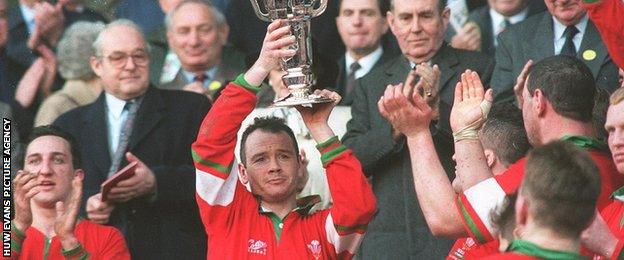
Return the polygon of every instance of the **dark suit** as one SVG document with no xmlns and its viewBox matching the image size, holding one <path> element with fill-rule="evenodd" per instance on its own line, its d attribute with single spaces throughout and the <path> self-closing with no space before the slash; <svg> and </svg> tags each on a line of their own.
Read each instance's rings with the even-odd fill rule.
<svg viewBox="0 0 624 260">
<path fill-rule="evenodd" d="M 133 259 L 206 259 L 206 239 L 195 201 L 195 174 L 190 153 L 190 147 L 196 136 L 200 124 L 210 105 L 207 99 L 201 95 L 189 92 L 162 90 L 151 87 L 146 93 L 136 116 L 133 129 L 127 149 L 138 157 L 154 172 L 156 179 L 156 199 L 150 202 L 147 198 L 137 198 L 125 203 L 116 204 L 109 223 L 125 231 L 125 237 Z M 83 160 L 82 167 L 85 171 L 84 188 L 84 201 L 100 191 L 100 185 L 106 180 L 111 161 L 108 144 L 105 95 L 103 94 L 92 104 L 74 109 L 59 117 L 54 124 L 68 131 L 79 141 Z M 122 166 L 128 163 L 124 160 Z"/>
<path fill-rule="evenodd" d="M 391 135 L 392 127 L 379 113 L 377 103 L 388 84 L 396 84 L 404 81 L 410 69 L 409 63 L 405 57 L 400 56 L 375 69 L 359 80 L 352 106 L 352 117 L 347 126 L 347 132 L 343 139 L 344 144 L 353 149 L 357 158 L 361 161 L 365 173 L 372 176 L 372 186 L 378 201 L 378 212 L 368 227 L 360 252 L 362 259 L 443 259 L 448 254 L 452 241 L 434 237 L 428 227 L 418 204 L 414 189 L 409 152 L 404 138 L 394 141 Z M 444 45 L 432 59 L 432 63 L 437 64 L 441 70 L 440 87 L 440 120 L 436 123 L 432 123 L 431 128 L 438 155 L 452 179 L 453 167 L 451 157 L 453 153 L 453 143 L 448 120 L 453 101 L 454 87 L 462 72 L 468 69 L 477 71 L 484 82 L 488 82 L 494 65 L 492 59 L 481 53 L 458 50 Z"/>
<path fill-rule="evenodd" d="M 535 62 L 554 55 L 554 36 L 552 15 L 548 12 L 544 12 L 533 16 L 507 30 L 499 35 L 499 43 L 496 54 L 496 65 L 490 87 L 494 89 L 496 102 L 507 101 L 514 101 L 513 87 L 519 74 L 527 61 L 531 59 Z M 596 28 L 589 20 L 580 46 L 576 56 L 589 67 L 596 80 L 596 84 L 611 93 L 618 88 L 618 70 L 609 56 L 606 48 Z M 583 59 L 583 53 L 589 50 L 594 51 L 596 55 L 590 60 Z"/>
<path fill-rule="evenodd" d="M 350 106 L 353 102 L 353 91 L 348 95 L 345 94 L 346 88 L 346 82 L 348 76 L 346 72 L 346 63 L 345 56 L 342 56 L 338 63 L 339 70 L 338 75 L 335 86 L 335 90 L 340 94 L 342 98 L 341 105 Z M 397 53 L 393 53 L 384 49 L 382 54 L 373 66 L 373 67 L 369 73 L 376 68 L 380 66 L 389 60 L 397 56 Z"/>
<path fill-rule="evenodd" d="M 218 81 L 222 83 L 223 87 L 229 82 L 234 80 L 237 76 L 245 71 L 245 65 L 244 58 L 243 54 L 234 50 L 230 48 L 224 48 L 223 51 L 221 64 L 217 65 L 217 69 L 216 74 L 212 81 Z M 181 69 L 172 81 L 158 86 L 159 88 L 163 89 L 178 90 L 182 90 L 184 86 L 190 83 L 184 75 Z"/>
<path fill-rule="evenodd" d="M 496 48 L 494 44 L 494 40 L 496 36 L 492 29 L 492 18 L 490 14 L 490 9 L 487 5 L 478 8 L 472 11 L 470 15 L 469 19 L 475 22 L 479 26 L 481 34 L 481 51 L 493 57 L 494 57 Z M 527 13 L 527 18 L 535 14 L 542 12 L 546 10 L 543 0 L 530 0 Z"/>
</svg>

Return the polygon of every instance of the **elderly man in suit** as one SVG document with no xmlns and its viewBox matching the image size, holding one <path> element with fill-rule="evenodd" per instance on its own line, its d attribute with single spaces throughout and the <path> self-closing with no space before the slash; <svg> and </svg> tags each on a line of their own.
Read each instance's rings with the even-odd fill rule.
<svg viewBox="0 0 624 260">
<path fill-rule="evenodd" d="M 174 79 L 170 82 L 161 85 L 160 88 L 167 89 L 187 90 L 207 95 L 211 99 L 215 98 L 218 91 L 226 82 L 232 80 L 245 69 L 244 55 L 225 47 L 229 30 L 225 17 L 218 9 L 202 0 L 186 0 L 177 5 L 167 14 L 166 21 L 167 30 L 166 34 L 169 46 L 179 60 L 181 67 L 177 72 Z"/>
<path fill-rule="evenodd" d="M 528 60 L 535 62 L 557 54 L 565 54 L 574 56 L 583 61 L 590 69 L 595 79 L 597 86 L 605 89 L 611 94 L 619 85 L 617 81 L 618 69 L 609 56 L 607 49 L 603 43 L 597 29 L 589 19 L 579 0 L 544 0 L 548 11 L 533 16 L 499 35 L 496 53 L 496 64 L 491 83 L 495 93 L 495 102 L 514 101 L 513 86 Z"/>
<path fill-rule="evenodd" d="M 59 117 L 54 124 L 69 132 L 79 140 L 85 173 L 84 189 L 87 217 L 94 222 L 116 226 L 125 236 L 133 259 L 200 259 L 206 256 L 206 240 L 194 196 L 195 178 L 190 149 L 202 119 L 210 106 L 206 96 L 182 91 L 162 90 L 149 85 L 149 58 L 147 45 L 137 26 L 128 20 L 117 20 L 106 27 L 99 35 L 94 44 L 96 56 L 91 59 L 91 68 L 100 77 L 104 91 L 94 103 L 74 109 Z M 103 202 L 100 185 L 126 164 L 136 161 L 137 167 L 132 177 L 116 184 Z"/>
<path fill-rule="evenodd" d="M 419 207 L 413 187 L 409 154 L 404 137 L 397 133 L 386 120 L 382 118 L 378 110 L 377 102 L 383 94 L 388 84 L 396 84 L 406 80 L 406 76 L 410 73 L 410 79 L 415 76 L 412 68 L 417 65 L 418 71 L 423 67 L 435 66 L 439 68 L 439 88 L 434 85 L 423 94 L 434 100 L 439 98 L 438 106 L 439 118 L 430 127 L 439 151 L 448 172 L 452 178 L 453 166 L 451 157 L 453 153 L 453 144 L 449 122 L 449 116 L 453 101 L 454 87 L 463 71 L 470 69 L 478 72 L 488 83 L 494 65 L 492 59 L 481 53 L 455 49 L 448 46 L 443 39 L 448 24 L 450 12 L 446 7 L 445 1 L 431 0 L 393 0 L 387 18 L 390 27 L 397 40 L 403 55 L 393 59 L 372 71 L 364 77 L 358 80 L 352 110 L 353 119 L 347 124 L 347 132 L 343 139 L 345 144 L 351 148 L 362 163 L 366 174 L 372 176 L 372 185 L 379 202 L 376 218 L 368 225 L 368 233 L 362 244 L 361 255 L 365 259 L 443 259 L 447 254 L 451 245 L 451 241 L 435 238 L 428 228 Z M 421 80 L 431 80 L 427 74 L 421 73 Z"/>
<path fill-rule="evenodd" d="M 374 68 L 391 59 L 393 55 L 390 51 L 383 48 L 381 42 L 382 36 L 387 32 L 388 28 L 385 18 L 385 12 L 382 12 L 381 3 L 377 0 L 341 0 L 339 4 L 339 14 L 336 18 L 336 24 L 341 38 L 346 47 L 346 51 L 344 55 L 339 61 L 339 73 L 335 87 L 338 93 L 343 97 L 341 105 L 350 105 L 353 101 L 353 90 L 355 86 L 356 80 L 364 76 Z"/>
</svg>

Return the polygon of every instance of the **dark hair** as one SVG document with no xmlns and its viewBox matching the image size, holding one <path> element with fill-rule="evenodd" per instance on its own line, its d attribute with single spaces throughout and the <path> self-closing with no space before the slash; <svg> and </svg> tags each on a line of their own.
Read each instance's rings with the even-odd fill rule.
<svg viewBox="0 0 624 260">
<path fill-rule="evenodd" d="M 595 103 L 593 111 L 593 116 L 592 120 L 594 128 L 596 132 L 597 139 L 605 141 L 607 140 L 608 134 L 604 128 L 606 121 L 606 115 L 608 110 L 609 104 L 609 99 L 610 95 L 605 89 L 601 88 L 597 88 L 597 91 L 595 99 Z"/>
<path fill-rule="evenodd" d="M 390 10 L 390 1 L 392 0 L 374 0 L 377 2 L 377 6 L 379 9 L 380 13 L 382 17 L 385 17 L 388 10 Z M 338 10 L 340 13 L 342 2 L 345 0 L 338 0 Z"/>
<path fill-rule="evenodd" d="M 517 198 L 517 193 L 506 196 L 504 201 L 502 205 L 491 211 L 490 218 L 494 227 L 504 239 L 506 239 L 510 241 L 513 240 L 513 231 L 515 227 L 515 205 Z"/>
<path fill-rule="evenodd" d="M 438 0 L 438 4 L 437 6 L 440 14 L 444 11 L 447 5 L 447 0 Z M 388 0 L 390 1 L 389 8 L 390 11 L 394 10 L 394 1 L 396 0 Z"/>
<path fill-rule="evenodd" d="M 240 158 L 243 164 L 246 165 L 246 159 L 245 146 L 248 136 L 255 131 L 258 130 L 270 133 L 276 133 L 283 132 L 287 134 L 290 138 L 293 144 L 295 154 L 298 154 L 299 150 L 298 146 L 297 141 L 291 128 L 286 125 L 284 119 L 279 118 L 271 116 L 261 117 L 255 118 L 253 124 L 249 125 L 242 134 L 240 148 Z"/>
<path fill-rule="evenodd" d="M 525 131 L 521 111 L 514 105 L 510 103 L 499 103 L 493 105 L 488 115 L 487 119 L 479 133 L 479 138 L 485 149 L 491 149 L 506 167 L 514 163 L 519 159 L 525 156 L 527 152 L 531 147 Z"/>
<path fill-rule="evenodd" d="M 26 148 L 33 141 L 38 138 L 44 136 L 56 136 L 61 138 L 68 142 L 70 149 L 71 154 L 72 162 L 74 169 L 81 169 L 81 159 L 80 148 L 74 137 L 69 133 L 56 126 L 50 125 L 34 127 L 26 143 Z M 20 160 L 23 163 L 25 159 L 25 153 L 22 153 Z"/>
<path fill-rule="evenodd" d="M 572 143 L 564 141 L 555 141 L 533 150 L 529 153 L 525 169 L 525 176 L 520 190 L 522 195 L 526 196 L 530 204 L 529 208 L 537 224 L 561 235 L 572 238 L 578 238 L 581 233 L 591 222 L 594 216 L 597 199 L 601 189 L 599 169 L 588 153 Z"/>
<path fill-rule="evenodd" d="M 590 122 L 592 118 L 592 110 L 594 106 L 594 98 L 596 94 L 596 85 L 592 74 L 589 68 L 581 61 L 574 57 L 563 55 L 557 55 L 545 59 L 538 62 L 531 68 L 528 80 L 528 90 L 531 97 L 536 89 L 540 89 L 546 98 L 553 107 L 556 113 L 564 117 L 583 122 Z"/>
</svg>

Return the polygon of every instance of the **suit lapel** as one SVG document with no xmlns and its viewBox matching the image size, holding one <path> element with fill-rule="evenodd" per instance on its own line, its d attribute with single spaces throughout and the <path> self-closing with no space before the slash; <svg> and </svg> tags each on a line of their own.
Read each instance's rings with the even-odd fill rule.
<svg viewBox="0 0 624 260">
<path fill-rule="evenodd" d="M 151 85 L 145 95 L 145 96 L 137 113 L 127 150 L 130 151 L 134 149 L 153 129 L 163 117 L 162 111 L 164 106 L 160 90 L 154 89 Z"/>
<path fill-rule="evenodd" d="M 446 45 L 444 42 L 443 45 L 438 52 L 432 59 L 432 63 L 438 65 L 441 73 L 440 76 L 440 88 L 439 93 L 440 93 L 451 84 L 448 84 L 450 79 L 454 77 L 456 72 L 452 68 L 459 63 L 459 62 L 456 56 L 452 51 L 451 48 Z"/>
<path fill-rule="evenodd" d="M 579 51 L 577 55 L 579 59 L 583 60 L 590 69 L 593 75 L 597 76 L 602 65 L 608 54 L 607 50 L 603 43 L 602 44 L 601 38 L 594 24 L 590 21 L 588 21 L 584 36 L 583 37 Z M 583 53 L 592 51 L 595 53 L 595 57 L 591 57 L 591 55 L 587 55 L 587 57 Z M 585 59 L 587 58 L 592 58 L 594 59 Z"/>
<path fill-rule="evenodd" d="M 541 15 L 542 17 L 539 23 L 535 25 L 536 29 L 534 37 L 526 36 L 527 41 L 523 41 L 524 43 L 523 48 L 527 54 L 528 52 L 527 59 L 531 59 L 535 61 L 543 59 L 543 58 L 553 56 L 555 52 L 554 49 L 554 36 L 552 16 L 547 12 L 543 12 Z"/>
<path fill-rule="evenodd" d="M 108 142 L 108 138 L 106 118 L 106 111 L 105 96 L 103 92 L 96 101 L 90 106 L 88 111 L 85 114 L 84 122 L 81 140 L 88 140 L 88 149 L 92 149 L 92 151 L 84 154 L 85 156 L 94 155 L 92 159 L 95 163 L 95 164 L 103 178 L 106 179 L 110 166 L 111 162 Z"/>
</svg>

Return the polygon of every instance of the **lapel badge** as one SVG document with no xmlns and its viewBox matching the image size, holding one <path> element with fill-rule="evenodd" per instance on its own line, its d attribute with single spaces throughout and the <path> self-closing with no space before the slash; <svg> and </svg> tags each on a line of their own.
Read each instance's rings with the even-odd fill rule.
<svg viewBox="0 0 624 260">
<path fill-rule="evenodd" d="M 588 60 L 586 61 L 591 61 L 595 59 L 597 55 L 597 53 L 593 50 L 585 50 L 582 55 L 583 59 Z"/>
</svg>

